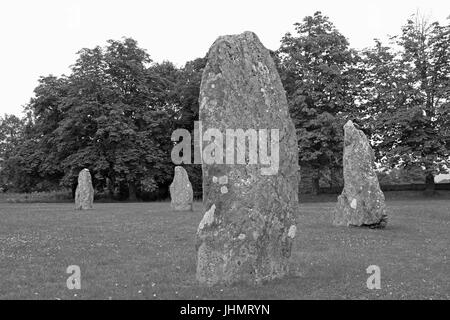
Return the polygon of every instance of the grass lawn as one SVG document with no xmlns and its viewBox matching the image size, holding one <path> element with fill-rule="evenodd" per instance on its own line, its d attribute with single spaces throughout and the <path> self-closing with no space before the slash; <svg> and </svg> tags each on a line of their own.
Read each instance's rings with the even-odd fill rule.
<svg viewBox="0 0 450 320">
<path fill-rule="evenodd" d="M 195 278 L 196 254 L 194 246 L 195 231 L 201 218 L 201 203 L 195 203 L 195 212 L 171 212 L 168 202 L 152 203 L 97 203 L 93 211 L 75 212 L 72 204 L 16 204 L 0 203 L 0 299 L 382 299 L 450 299 L 450 200 L 392 200 L 387 203 L 390 213 L 388 226 L 385 230 L 333 227 L 330 222 L 334 202 L 301 203 L 296 244 L 293 251 L 291 273 L 287 278 L 256 287 L 241 285 L 230 287 L 219 286 L 207 288 L 197 285 Z M 81 269 L 81 290 L 68 290 L 66 286 L 66 270 L 69 265 L 78 265 Z M 366 286 L 367 275 L 366 268 L 370 265 L 378 265 L 381 269 L 381 290 L 369 290 Z"/>
</svg>

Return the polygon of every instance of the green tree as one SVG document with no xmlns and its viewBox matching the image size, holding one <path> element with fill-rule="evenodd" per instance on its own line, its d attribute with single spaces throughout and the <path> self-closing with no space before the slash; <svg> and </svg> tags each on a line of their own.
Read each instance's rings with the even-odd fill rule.
<svg viewBox="0 0 450 320">
<path fill-rule="evenodd" d="M 194 121 L 199 121 L 199 101 L 200 87 L 203 71 L 207 62 L 206 56 L 205 58 L 198 58 L 192 61 L 188 61 L 180 71 L 180 75 L 177 84 L 178 105 L 179 107 L 174 123 L 176 128 L 182 128 L 188 130 L 193 138 L 194 134 Z M 201 195 L 202 191 L 202 169 L 200 164 L 194 164 L 187 166 L 185 166 L 192 184 L 195 195 Z M 194 139 L 191 140 L 192 148 L 194 148 Z"/>
<path fill-rule="evenodd" d="M 25 124 L 23 119 L 13 115 L 4 114 L 4 117 L 0 116 L 0 160 L 4 160 L 10 157 L 15 148 L 17 147 L 21 140 L 23 133 Z"/>
<path fill-rule="evenodd" d="M 106 190 L 111 196 L 118 191 L 123 198 L 127 197 L 132 200 L 163 190 L 158 196 L 163 196 L 173 178 L 173 164 L 170 158 L 172 146 L 171 133 L 175 128 L 186 128 L 193 131 L 193 121 L 198 119 L 198 97 L 202 71 L 206 62 L 203 58 L 188 62 L 184 68 L 179 69 L 169 62 L 153 63 L 146 51 L 140 48 L 134 39 L 125 38 L 120 41 L 110 40 L 105 47 L 85 48 L 79 51 L 78 58 L 74 64 L 70 75 L 58 77 L 50 76 L 41 78 L 35 90 L 35 96 L 26 107 L 27 117 L 23 119 L 9 118 L 2 123 L 2 156 L 7 159 L 2 162 L 2 174 L 9 173 L 6 179 L 20 191 L 29 191 L 54 187 L 59 184 L 75 190 L 78 172 L 83 168 L 89 168 L 93 175 L 94 187 L 99 191 Z M 196 166 L 186 168 L 194 174 L 194 185 L 201 185 L 201 171 Z M 10 141 L 12 136 L 7 131 L 13 127 L 20 132 L 20 140 L 14 144 Z"/>
<path fill-rule="evenodd" d="M 25 120 L 13 115 L 5 114 L 2 118 L 0 115 L 0 189 L 5 190 L 10 189 L 13 185 L 13 180 L 15 176 L 11 166 L 12 162 L 11 161 L 16 149 L 19 147 L 23 140 L 25 125 Z"/>
<path fill-rule="evenodd" d="M 58 126 L 58 122 L 61 118 L 62 114 L 59 108 L 66 89 L 66 82 L 65 78 L 57 78 L 53 76 L 39 78 L 39 84 L 34 91 L 35 95 L 25 109 L 26 113 L 26 117 L 20 119 L 21 125 L 20 133 L 17 137 L 21 138 L 15 143 L 9 144 L 10 153 L 6 156 L 2 170 L 3 177 L 7 179 L 9 184 L 17 191 L 26 191 L 43 190 L 56 188 L 62 175 L 61 167 L 59 162 L 55 155 L 55 136 L 52 131 Z"/>
<path fill-rule="evenodd" d="M 313 174 L 314 187 L 316 194 L 319 189 L 320 171 L 326 168 L 333 168 L 341 166 L 342 161 L 343 135 L 342 131 L 345 115 L 352 111 L 355 106 L 355 98 L 357 89 L 358 77 L 356 66 L 358 58 L 357 53 L 349 48 L 349 44 L 345 37 L 339 32 L 328 18 L 317 11 L 313 16 L 305 17 L 303 22 L 295 24 L 296 35 L 287 33 L 282 39 L 277 58 L 280 75 L 286 92 L 291 114 L 297 131 L 299 151 L 299 165 L 309 167 Z"/>
<path fill-rule="evenodd" d="M 406 168 L 423 167 L 429 191 L 434 189 L 434 175 L 445 172 L 449 162 L 449 127 L 450 65 L 450 25 L 442 26 L 436 22 L 430 23 L 416 14 L 403 26 L 401 35 L 393 38 L 399 51 L 394 50 L 377 42 L 375 47 L 362 52 L 366 73 L 362 109 L 370 122 L 372 137 L 376 144 L 377 158 L 387 167 L 393 168 L 399 166 Z"/>
<path fill-rule="evenodd" d="M 63 104 L 65 116 L 56 130 L 58 137 L 58 150 L 65 173 L 62 184 L 73 184 L 80 169 L 86 166 L 93 171 L 97 187 L 108 187 L 111 192 L 114 187 L 124 190 L 130 200 L 136 200 L 138 191 L 146 192 L 156 190 L 159 179 L 168 171 L 167 167 L 170 163 L 170 152 L 166 152 L 161 144 L 170 142 L 170 136 L 167 128 L 169 123 L 166 81 L 158 78 L 164 73 L 158 71 L 165 68 L 150 67 L 151 60 L 145 50 L 138 47 L 136 41 L 128 38 L 121 41 L 110 40 L 105 48 L 84 49 L 74 66 L 70 80 L 71 84 L 69 93 Z"/>
</svg>

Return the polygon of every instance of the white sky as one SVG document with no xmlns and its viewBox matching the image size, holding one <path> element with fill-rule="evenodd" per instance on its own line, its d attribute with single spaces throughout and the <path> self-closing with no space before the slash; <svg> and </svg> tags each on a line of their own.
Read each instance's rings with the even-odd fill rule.
<svg viewBox="0 0 450 320">
<path fill-rule="evenodd" d="M 7 113 L 21 114 L 22 107 L 31 98 L 39 76 L 51 74 L 58 75 L 69 73 L 69 66 L 75 62 L 76 52 L 82 48 L 105 44 L 107 39 L 120 39 L 124 36 L 135 38 L 141 47 L 146 49 L 155 62 L 169 60 L 180 66 L 189 60 L 204 56 L 212 43 L 219 35 L 239 33 L 246 30 L 254 31 L 268 49 L 277 49 L 283 35 L 288 31 L 293 31 L 293 24 L 320 10 L 331 19 L 341 33 L 348 38 L 352 47 L 360 48 L 372 45 L 374 38 L 385 39 L 386 34 L 397 34 L 407 18 L 418 10 L 443 24 L 450 15 L 450 0 L 444 0 L 285 0 L 268 1 L 234 0 L 187 0 L 183 1 L 167 0 L 152 1 L 148 0 L 84 0 L 80 1 L 66 0 L 43 0 L 35 1 L 15 0 L 0 2 L 0 114 Z"/>
</svg>

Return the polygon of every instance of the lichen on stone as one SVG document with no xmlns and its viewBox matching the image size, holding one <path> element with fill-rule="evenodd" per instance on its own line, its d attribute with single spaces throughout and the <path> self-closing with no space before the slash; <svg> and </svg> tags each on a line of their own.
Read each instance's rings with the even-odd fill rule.
<svg viewBox="0 0 450 320">
<path fill-rule="evenodd" d="M 217 283 L 231 283 L 241 281 L 256 283 L 282 277 L 287 273 L 293 240 L 286 235 L 294 233 L 298 208 L 298 150 L 295 128 L 289 114 L 285 92 L 273 61 L 268 50 L 262 45 L 256 35 L 248 31 L 239 35 L 218 37 L 208 53 L 208 62 L 204 70 L 200 92 L 200 118 L 204 129 L 216 128 L 223 132 L 227 129 L 279 129 L 279 170 L 272 175 L 261 175 L 261 169 L 264 165 L 260 163 L 251 164 L 247 161 L 243 164 L 202 164 L 203 176 L 205 180 L 203 187 L 203 201 L 208 204 L 215 203 L 214 210 L 207 210 L 198 229 L 197 240 L 198 246 L 197 257 L 197 279 L 201 282 L 209 285 Z"/>
<path fill-rule="evenodd" d="M 209 210 L 205 212 L 205 213 L 198 227 L 198 232 L 204 228 L 205 226 L 209 226 L 210 225 L 214 222 L 214 215 L 216 207 L 214 203 Z"/>
<path fill-rule="evenodd" d="M 288 233 L 288 237 L 293 238 L 295 237 L 297 229 L 295 225 L 291 225 L 291 227 L 289 229 Z"/>
</svg>

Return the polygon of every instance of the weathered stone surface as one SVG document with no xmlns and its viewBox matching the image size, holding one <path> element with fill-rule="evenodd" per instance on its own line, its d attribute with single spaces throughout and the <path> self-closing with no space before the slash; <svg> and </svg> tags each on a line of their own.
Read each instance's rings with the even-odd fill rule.
<svg viewBox="0 0 450 320">
<path fill-rule="evenodd" d="M 175 172 L 173 181 L 169 188 L 170 192 L 171 200 L 171 206 L 174 210 L 179 211 L 191 211 L 193 208 L 193 193 L 192 186 L 189 180 L 188 174 L 184 168 L 180 166 L 175 166 Z"/>
<path fill-rule="evenodd" d="M 261 43 L 254 33 L 246 32 L 239 35 L 225 36 L 219 37 L 212 46 L 208 55 L 208 62 L 203 74 L 200 97 L 200 117 L 204 131 L 214 127 L 224 134 L 224 158 L 230 147 L 226 143 L 226 129 L 256 129 L 279 129 L 279 170 L 271 175 L 263 175 L 261 169 L 268 167 L 260 162 L 261 147 L 258 152 L 258 163 L 250 163 L 248 157 L 243 164 L 208 164 L 203 161 L 203 198 L 204 214 L 197 231 L 197 278 L 200 283 L 211 285 L 218 283 L 228 284 L 240 281 L 251 283 L 259 283 L 284 276 L 288 271 L 288 266 L 291 249 L 296 233 L 296 217 L 298 213 L 298 149 L 295 129 L 289 114 L 285 93 L 273 61 L 268 51 Z M 233 146 L 235 153 L 238 148 Z"/>
<path fill-rule="evenodd" d="M 94 193 L 94 188 L 93 190 L 91 175 L 88 169 L 84 169 L 80 171 L 78 178 L 78 183 L 75 194 L 75 206 L 76 210 L 83 210 L 92 209 L 93 205 Z"/>
<path fill-rule="evenodd" d="M 334 225 L 355 226 L 364 226 L 374 228 L 384 228 L 387 222 L 387 216 L 384 195 L 380 188 L 374 165 L 374 154 L 367 138 L 362 131 L 356 128 L 351 120 L 345 124 L 344 151 L 343 161 L 344 171 L 344 188 L 341 195 L 338 198 L 338 202 L 334 212 Z"/>
</svg>

